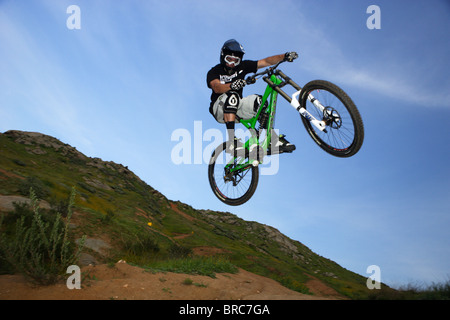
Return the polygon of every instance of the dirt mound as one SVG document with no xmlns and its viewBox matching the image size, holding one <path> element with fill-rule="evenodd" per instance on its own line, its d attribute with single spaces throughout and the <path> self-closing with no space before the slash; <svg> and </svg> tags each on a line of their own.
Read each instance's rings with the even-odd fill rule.
<svg viewBox="0 0 450 320">
<path fill-rule="evenodd" d="M 0 276 L 0 300 L 16 299 L 23 300 L 108 300 L 112 299 L 123 300 L 302 300 L 335 299 L 343 298 L 332 293 L 326 296 L 317 296 L 307 295 L 287 289 L 275 281 L 240 269 L 237 274 L 217 274 L 215 279 L 207 276 L 179 274 L 167 272 L 161 273 L 152 273 L 141 268 L 122 263 L 118 263 L 113 266 L 103 265 L 82 267 L 81 289 L 68 289 L 65 283 L 61 283 L 50 286 L 35 286 L 26 281 L 22 276 L 14 275 L 6 275 Z"/>
</svg>

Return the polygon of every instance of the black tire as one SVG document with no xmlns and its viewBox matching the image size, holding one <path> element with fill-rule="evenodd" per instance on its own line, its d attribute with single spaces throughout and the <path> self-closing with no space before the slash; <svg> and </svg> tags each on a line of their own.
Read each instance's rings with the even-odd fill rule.
<svg viewBox="0 0 450 320">
<path fill-rule="evenodd" d="M 322 132 L 301 115 L 300 116 L 306 129 L 315 142 L 325 151 L 330 154 L 337 157 L 349 157 L 355 155 L 360 149 L 363 143 L 364 137 L 364 128 L 362 119 L 359 112 L 351 98 L 340 88 L 334 84 L 330 82 L 322 80 L 315 80 L 308 83 L 303 87 L 299 96 L 299 102 L 301 106 L 305 108 L 319 121 L 326 120 L 327 123 L 326 132 Z M 326 116 L 307 99 L 310 92 L 329 111 Z"/>
<path fill-rule="evenodd" d="M 226 174 L 226 163 L 231 160 L 231 155 L 225 152 L 226 142 L 216 148 L 211 157 L 208 169 L 208 178 L 212 190 L 218 199 L 228 205 L 237 206 L 245 203 L 252 197 L 258 184 L 259 176 L 259 168 L 251 165 L 246 169 L 234 174 Z M 252 175 L 249 178 L 248 175 Z"/>
</svg>

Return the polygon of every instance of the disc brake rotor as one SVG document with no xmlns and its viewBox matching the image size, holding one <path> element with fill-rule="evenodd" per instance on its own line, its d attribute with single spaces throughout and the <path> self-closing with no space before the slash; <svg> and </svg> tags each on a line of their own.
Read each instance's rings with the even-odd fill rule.
<svg viewBox="0 0 450 320">
<path fill-rule="evenodd" d="M 342 125 L 342 120 L 338 111 L 333 108 L 329 106 L 325 108 L 323 112 L 323 120 L 327 125 L 332 127 L 334 129 L 339 129 Z"/>
</svg>

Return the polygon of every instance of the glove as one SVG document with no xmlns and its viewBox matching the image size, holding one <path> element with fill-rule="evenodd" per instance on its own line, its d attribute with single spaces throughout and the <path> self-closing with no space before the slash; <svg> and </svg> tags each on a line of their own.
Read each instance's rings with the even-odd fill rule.
<svg viewBox="0 0 450 320">
<path fill-rule="evenodd" d="M 239 79 L 235 80 L 235 81 L 231 83 L 230 88 L 233 90 L 237 91 L 241 89 L 246 85 L 246 81 L 243 79 Z"/>
<path fill-rule="evenodd" d="M 298 59 L 298 54 L 295 52 L 286 52 L 285 54 L 284 61 L 293 62 L 297 57 Z"/>
</svg>

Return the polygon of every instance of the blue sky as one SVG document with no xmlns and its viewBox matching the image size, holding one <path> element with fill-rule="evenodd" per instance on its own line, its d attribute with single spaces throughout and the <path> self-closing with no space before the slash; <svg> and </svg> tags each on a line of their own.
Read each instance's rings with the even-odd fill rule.
<svg viewBox="0 0 450 320">
<path fill-rule="evenodd" d="M 449 126 L 445 123 L 450 116 L 450 5 L 445 0 L 419 1 L 312 0 L 290 1 L 207 1 L 118 1 L 44 0 L 22 1 L 2 0 L 0 7 L 0 132 L 12 129 L 42 132 L 62 140 L 89 156 L 126 165 L 145 181 L 172 200 L 179 200 L 197 208 L 232 212 L 242 218 L 270 225 L 316 252 L 365 277 L 369 265 L 379 265 L 381 272 L 381 281 L 394 286 L 410 283 L 427 283 L 447 280 L 450 275 L 450 211 Z M 326 79 L 339 85 L 352 97 L 363 117 L 366 133 L 363 149 L 355 156 L 347 159 L 334 158 L 318 148 L 307 134 L 294 110 L 280 97 L 276 125 L 298 148 L 292 155 L 281 155 L 278 174 L 261 176 L 254 198 L 238 208 L 225 206 L 214 197 L 207 180 L 207 163 L 194 164 L 194 149 L 204 151 L 211 142 L 194 135 L 194 122 L 201 121 L 202 133 L 210 129 L 223 129 L 208 113 L 210 91 L 205 80 L 207 71 L 219 61 L 219 50 L 224 41 L 234 37 L 244 45 L 247 59 L 256 60 L 287 51 L 297 51 L 301 57 L 292 64 L 284 64 L 281 69 L 301 85 L 315 79 Z M 180 128 L 192 134 L 192 164 L 175 164 L 170 154 L 178 142 L 170 138 Z M 381 29 L 369 30 L 366 25 L 368 5 L 377 4 L 381 11 Z M 70 15 L 65 12 L 70 5 L 79 5 L 82 29 L 68 30 L 66 22 Z M 263 93 L 263 82 L 245 88 L 244 94 Z"/>
</svg>

